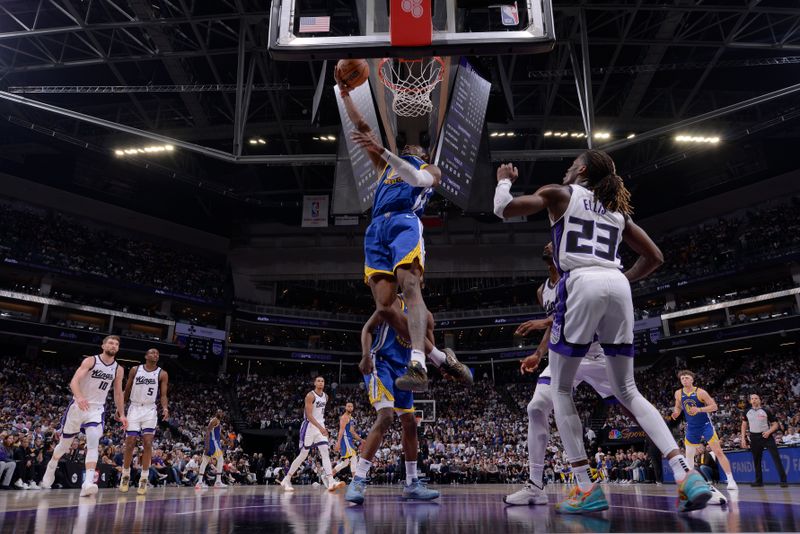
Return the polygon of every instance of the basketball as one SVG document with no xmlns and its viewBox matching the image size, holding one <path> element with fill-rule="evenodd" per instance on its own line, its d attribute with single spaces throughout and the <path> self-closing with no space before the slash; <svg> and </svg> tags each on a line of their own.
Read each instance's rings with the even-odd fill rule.
<svg viewBox="0 0 800 534">
<path fill-rule="evenodd" d="M 360 86 L 368 79 L 369 73 L 369 66 L 366 60 L 362 59 L 346 59 L 338 61 L 336 66 L 337 76 L 340 81 L 350 88 L 354 88 Z"/>
</svg>

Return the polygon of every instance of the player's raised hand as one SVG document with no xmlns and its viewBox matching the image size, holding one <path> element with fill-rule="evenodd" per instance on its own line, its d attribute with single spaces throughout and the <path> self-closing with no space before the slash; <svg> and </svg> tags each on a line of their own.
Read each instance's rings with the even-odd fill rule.
<svg viewBox="0 0 800 534">
<path fill-rule="evenodd" d="M 344 97 L 349 96 L 351 89 L 346 83 L 342 81 L 340 77 L 338 68 L 334 68 L 334 78 L 340 91 L 341 96 Z"/>
<path fill-rule="evenodd" d="M 550 319 L 541 319 L 537 320 L 530 320 L 523 323 L 517 328 L 514 335 L 521 336 L 526 336 L 530 333 L 537 330 L 545 330 L 551 324 Z"/>
<path fill-rule="evenodd" d="M 518 169 L 510 163 L 506 163 L 499 166 L 496 174 L 498 182 L 502 180 L 507 179 L 514 183 L 518 177 Z"/>
<path fill-rule="evenodd" d="M 381 156 L 384 152 L 384 148 L 382 145 L 371 131 L 367 132 L 354 131 L 350 134 L 353 141 L 361 147 L 371 153 Z"/>
</svg>

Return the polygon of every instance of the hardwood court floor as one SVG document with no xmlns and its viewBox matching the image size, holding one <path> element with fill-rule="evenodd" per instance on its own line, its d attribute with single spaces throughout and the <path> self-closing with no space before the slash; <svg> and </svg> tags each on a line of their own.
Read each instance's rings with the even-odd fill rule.
<svg viewBox="0 0 800 534">
<path fill-rule="evenodd" d="M 117 533 L 177 533 L 184 534 L 225 532 L 324 533 L 414 533 L 593 532 L 708 532 L 800 531 L 800 487 L 781 488 L 777 487 L 753 488 L 744 485 L 738 492 L 721 491 L 731 496 L 728 506 L 709 506 L 703 510 L 686 514 L 675 513 L 675 486 L 634 485 L 630 486 L 604 485 L 611 507 L 608 511 L 582 516 L 564 516 L 556 514 L 552 506 L 507 507 L 501 497 L 517 488 L 504 485 L 439 486 L 442 495 L 436 502 L 402 502 L 400 486 L 369 487 L 365 504 L 357 507 L 343 500 L 344 490 L 331 494 L 318 488 L 298 486 L 294 494 L 286 494 L 277 486 L 257 486 L 198 491 L 187 488 L 152 488 L 145 497 L 137 497 L 134 487 L 128 495 L 109 488 L 90 498 L 80 498 L 77 490 L 21 491 L 0 491 L 0 532 L 45 534 L 56 533 L 94 534 Z M 563 485 L 547 487 L 551 505 L 567 493 Z"/>
</svg>

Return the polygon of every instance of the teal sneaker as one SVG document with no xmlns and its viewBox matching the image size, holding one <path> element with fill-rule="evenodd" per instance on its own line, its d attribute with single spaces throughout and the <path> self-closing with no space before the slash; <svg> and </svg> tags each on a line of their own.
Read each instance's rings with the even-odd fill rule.
<svg viewBox="0 0 800 534">
<path fill-rule="evenodd" d="M 403 484 L 403 492 L 402 496 L 403 500 L 417 500 L 426 501 L 438 498 L 440 495 L 439 491 L 427 488 L 425 484 L 418 479 L 414 478 L 410 485 Z"/>
<path fill-rule="evenodd" d="M 606 510 L 610 507 L 601 488 L 598 484 L 593 484 L 591 489 L 587 492 L 581 492 L 576 486 L 566 499 L 560 503 L 556 504 L 556 512 L 564 514 L 579 514 Z"/>
<path fill-rule="evenodd" d="M 366 487 L 366 479 L 360 477 L 354 476 L 351 482 L 348 486 L 345 496 L 345 500 L 357 504 L 361 504 L 364 502 Z"/>
<path fill-rule="evenodd" d="M 712 495 L 708 482 L 704 478 L 698 471 L 694 470 L 689 472 L 682 482 L 678 486 L 678 499 L 677 504 L 679 512 L 686 512 L 705 508 Z"/>
</svg>

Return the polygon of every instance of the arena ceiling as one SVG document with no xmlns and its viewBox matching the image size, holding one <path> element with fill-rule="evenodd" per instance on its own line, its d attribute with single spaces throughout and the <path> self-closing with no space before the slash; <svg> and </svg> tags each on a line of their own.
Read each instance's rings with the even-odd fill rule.
<svg viewBox="0 0 800 534">
<path fill-rule="evenodd" d="M 332 93 L 324 91 L 317 123 L 312 122 L 314 90 L 323 73 L 330 83 L 332 65 L 319 62 L 273 62 L 267 51 L 268 1 L 254 0 L 3 0 L 0 4 L 0 102 L 0 170 L 198 227 L 235 235 L 235 224 L 252 220 L 278 220 L 297 225 L 301 194 L 331 193 L 337 142 L 318 141 L 313 137 L 342 135 Z M 785 0 L 591 0 L 553 0 L 558 41 L 552 53 L 532 56 L 485 56 L 472 59 L 480 72 L 494 82 L 487 122 L 491 132 L 515 132 L 513 137 L 490 137 L 491 159 L 518 161 L 525 190 L 560 179 L 571 155 L 585 146 L 585 138 L 546 136 L 546 132 L 583 132 L 578 90 L 590 93 L 588 109 L 595 131 L 610 131 L 611 137 L 598 145 L 612 148 L 621 173 L 632 187 L 640 214 L 649 214 L 798 167 L 795 154 L 800 131 L 800 12 Z M 205 154 L 179 147 L 170 155 L 120 158 L 113 153 L 116 149 L 157 144 L 151 140 L 10 100 L 19 96 L 208 148 Z M 719 146 L 677 144 L 672 137 L 680 133 L 721 137 Z M 689 119 L 719 110 L 727 112 L 691 126 Z M 331 2 L 333 9 L 349 10 L 347 1 Z"/>
</svg>

